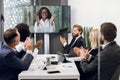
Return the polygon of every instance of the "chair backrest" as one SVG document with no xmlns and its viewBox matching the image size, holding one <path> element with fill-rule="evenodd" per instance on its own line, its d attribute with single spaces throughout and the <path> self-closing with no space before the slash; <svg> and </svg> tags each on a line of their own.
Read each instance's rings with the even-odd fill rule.
<svg viewBox="0 0 120 80">
<path fill-rule="evenodd" d="M 111 79 L 112 80 L 120 80 L 120 63 L 119 65 L 115 71 Z"/>
</svg>

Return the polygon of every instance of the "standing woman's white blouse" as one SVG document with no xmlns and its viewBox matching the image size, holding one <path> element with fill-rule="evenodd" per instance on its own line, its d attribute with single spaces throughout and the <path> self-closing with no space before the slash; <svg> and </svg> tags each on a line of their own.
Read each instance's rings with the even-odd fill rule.
<svg viewBox="0 0 120 80">
<path fill-rule="evenodd" d="M 39 22 L 39 24 L 38 26 L 36 21 L 34 27 L 34 31 L 37 33 L 48 32 L 55 32 L 55 24 L 54 21 L 52 25 L 50 24 L 50 20 L 48 19 L 47 18 L 44 22 L 42 18 Z"/>
</svg>

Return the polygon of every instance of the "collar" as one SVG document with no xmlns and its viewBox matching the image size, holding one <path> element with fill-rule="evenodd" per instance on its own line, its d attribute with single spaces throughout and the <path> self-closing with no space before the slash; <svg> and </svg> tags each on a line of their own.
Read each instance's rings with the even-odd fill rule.
<svg viewBox="0 0 120 80">
<path fill-rule="evenodd" d="M 45 21 L 42 19 L 39 21 L 46 22 L 50 21 L 48 20 L 50 19 L 46 19 Z"/>
<path fill-rule="evenodd" d="M 9 47 L 5 41 L 4 44 L 5 45 L 9 48 L 15 51 L 17 50 L 14 48 Z"/>
<path fill-rule="evenodd" d="M 76 36 L 76 40 L 82 36 L 80 34 L 77 38 Z"/>
<path fill-rule="evenodd" d="M 20 40 L 19 44 L 24 45 L 24 42 L 21 42 Z"/>
<path fill-rule="evenodd" d="M 102 44 L 103 49 L 108 45 L 116 41 L 112 41 L 107 43 L 103 45 Z"/>
<path fill-rule="evenodd" d="M 11 48 L 15 51 L 17 50 L 15 48 Z"/>
<path fill-rule="evenodd" d="M 4 44 L 6 47 L 10 48 L 12 47 L 9 47 L 7 43 L 5 41 Z"/>
</svg>

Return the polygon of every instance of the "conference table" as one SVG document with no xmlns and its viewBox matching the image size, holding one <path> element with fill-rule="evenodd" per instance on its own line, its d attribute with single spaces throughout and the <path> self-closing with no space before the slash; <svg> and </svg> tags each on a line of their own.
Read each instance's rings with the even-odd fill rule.
<svg viewBox="0 0 120 80">
<path fill-rule="evenodd" d="M 67 63 L 63 63 L 59 62 L 58 64 L 55 64 L 47 65 L 47 61 L 46 63 L 47 59 L 45 58 L 49 57 L 51 62 L 55 62 L 58 61 L 58 56 L 54 54 L 53 55 L 51 54 L 46 54 L 42 55 L 38 54 L 40 55 L 36 55 L 31 64 L 28 70 L 27 71 L 23 71 L 19 74 L 18 79 L 21 80 L 60 80 L 58 79 L 63 80 L 80 80 L 80 75 L 74 62 L 74 61 L 79 60 L 80 60 L 79 57 L 67 58 L 67 60 L 71 61 Z M 47 73 L 51 71 L 58 71 L 61 73 Z"/>
</svg>

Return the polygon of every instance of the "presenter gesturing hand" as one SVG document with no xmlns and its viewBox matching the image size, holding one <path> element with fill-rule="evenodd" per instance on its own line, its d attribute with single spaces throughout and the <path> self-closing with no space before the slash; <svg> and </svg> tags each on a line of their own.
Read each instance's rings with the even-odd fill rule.
<svg viewBox="0 0 120 80">
<path fill-rule="evenodd" d="M 54 20 L 56 16 L 57 15 L 52 15 L 50 19 L 50 24 L 53 25 Z"/>
<path fill-rule="evenodd" d="M 37 25 L 38 27 L 40 23 L 39 20 L 39 16 L 35 14 L 34 15 L 35 19 L 37 23 Z"/>
</svg>

